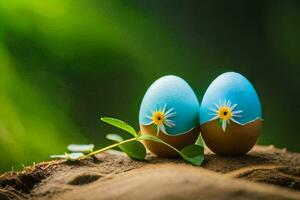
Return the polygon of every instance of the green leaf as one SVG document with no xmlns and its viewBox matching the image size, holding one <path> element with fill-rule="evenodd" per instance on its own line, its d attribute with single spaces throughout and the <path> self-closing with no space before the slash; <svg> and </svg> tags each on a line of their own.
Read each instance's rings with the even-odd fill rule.
<svg viewBox="0 0 300 200">
<path fill-rule="evenodd" d="M 87 144 L 72 144 L 68 145 L 67 149 L 72 152 L 80 152 L 87 153 L 92 152 L 94 148 L 94 144 L 90 144 L 86 145 Z"/>
<path fill-rule="evenodd" d="M 182 158 L 187 161 L 195 165 L 200 166 L 204 160 L 204 148 L 201 146 L 193 144 L 185 147 L 180 151 L 181 153 Z"/>
<path fill-rule="evenodd" d="M 121 129 L 131 134 L 135 137 L 137 137 L 137 133 L 136 133 L 135 129 L 125 122 L 115 118 L 106 117 L 102 117 L 101 119 L 102 121 L 107 123 L 111 125 Z"/>
<path fill-rule="evenodd" d="M 121 135 L 116 134 L 107 134 L 106 137 L 107 139 L 117 142 L 121 142 L 125 140 L 120 136 Z"/>
<path fill-rule="evenodd" d="M 145 134 L 138 137 L 140 138 L 137 139 L 142 140 L 148 140 L 161 143 L 164 144 L 165 144 L 165 142 L 157 137 L 150 135 L 146 134 L 148 135 Z"/>
<path fill-rule="evenodd" d="M 146 155 L 146 150 L 144 146 L 141 142 L 135 140 L 121 145 L 119 145 L 119 148 L 131 158 L 133 159 L 140 160 L 144 160 L 144 159 Z"/>
<path fill-rule="evenodd" d="M 78 153 L 73 153 L 67 154 L 69 153 L 66 154 L 68 159 L 69 160 L 73 161 L 77 160 L 81 157 L 85 155 L 84 154 L 80 152 Z"/>
<path fill-rule="evenodd" d="M 85 155 L 84 154 L 80 152 L 75 152 L 77 153 L 67 153 L 60 155 L 53 155 L 49 156 L 52 158 L 67 159 L 73 161 L 77 160 L 81 157 Z"/>
<path fill-rule="evenodd" d="M 200 134 L 196 142 L 194 143 L 197 145 L 204 147 L 204 143 L 202 138 Z"/>
</svg>

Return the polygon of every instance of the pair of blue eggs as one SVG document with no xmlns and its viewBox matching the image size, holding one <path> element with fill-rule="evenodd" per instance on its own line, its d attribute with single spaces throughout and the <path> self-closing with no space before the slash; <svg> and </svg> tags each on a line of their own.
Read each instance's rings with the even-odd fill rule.
<svg viewBox="0 0 300 200">
<path fill-rule="evenodd" d="M 210 84 L 205 93 L 200 104 L 197 97 L 189 84 L 183 79 L 177 76 L 171 75 L 164 76 L 155 81 L 148 89 L 142 101 L 139 114 L 139 122 L 141 127 L 152 127 L 158 136 L 162 134 L 169 138 L 181 136 L 188 133 L 197 127 L 201 127 L 210 123 L 213 125 L 205 130 L 206 135 L 215 135 L 211 140 L 225 139 L 221 137 L 234 137 L 231 140 L 241 140 L 238 135 L 244 134 L 242 129 L 235 130 L 233 127 L 237 126 L 242 127 L 254 121 L 262 119 L 261 104 L 258 96 L 252 84 L 241 74 L 234 72 L 228 72 L 220 75 Z M 225 154 L 241 154 L 237 147 L 228 147 L 233 149 L 227 153 L 225 148 Z M 210 145 L 209 148 L 217 153 L 222 154 L 222 147 L 220 152 Z M 228 145 L 235 146 L 233 142 L 229 141 Z M 221 141 L 215 141 L 216 144 Z M 230 132 L 238 132 L 233 134 Z M 207 143 L 215 143 L 210 141 Z M 203 138 L 206 144 L 205 138 Z"/>
</svg>

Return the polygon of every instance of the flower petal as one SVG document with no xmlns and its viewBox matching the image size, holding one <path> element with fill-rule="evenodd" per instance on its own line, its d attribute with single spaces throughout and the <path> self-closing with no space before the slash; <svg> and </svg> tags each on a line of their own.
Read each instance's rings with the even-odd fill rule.
<svg viewBox="0 0 300 200">
<path fill-rule="evenodd" d="M 243 116 L 239 115 L 233 114 L 232 117 L 239 117 L 239 118 Z"/>
<path fill-rule="evenodd" d="M 228 107 L 229 101 L 230 100 L 225 100 L 226 104 L 225 102 L 226 107 Z"/>
<path fill-rule="evenodd" d="M 235 104 L 231 106 L 230 109 L 233 110 L 234 110 L 234 108 L 239 104 Z"/>
<path fill-rule="evenodd" d="M 175 125 L 174 121 L 170 120 L 165 120 L 165 125 L 166 125 L 171 128 L 175 126 L 176 124 Z"/>
<path fill-rule="evenodd" d="M 176 114 L 176 112 L 171 112 L 173 113 L 170 113 L 164 116 L 165 118 L 169 118 L 175 116 Z"/>
<path fill-rule="evenodd" d="M 232 111 L 232 114 L 236 114 L 244 112 L 242 110 L 238 110 L 236 111 Z"/>
<path fill-rule="evenodd" d="M 166 130 L 164 125 L 162 125 L 161 124 L 160 129 L 163 133 L 166 133 Z"/>
<path fill-rule="evenodd" d="M 148 119 L 154 120 L 152 118 L 152 116 L 148 115 L 144 116 Z"/>
<path fill-rule="evenodd" d="M 223 120 L 222 123 L 222 128 L 225 133 L 226 130 L 226 124 L 227 126 L 226 120 Z"/>
<path fill-rule="evenodd" d="M 218 113 L 218 110 L 211 108 L 208 109 L 214 112 L 217 113 Z"/>
<path fill-rule="evenodd" d="M 240 123 L 233 118 L 231 118 L 229 119 L 235 123 L 240 124 Z"/>
<path fill-rule="evenodd" d="M 165 112 L 167 105 L 168 104 L 165 104 L 162 110 L 162 113 L 166 113 Z"/>
<path fill-rule="evenodd" d="M 164 112 L 165 116 L 172 112 L 174 109 L 175 108 L 170 108 L 170 109 L 166 111 L 166 112 L 165 114 Z"/>
<path fill-rule="evenodd" d="M 220 117 L 216 115 L 216 116 L 210 119 L 210 121 L 215 120 L 219 118 Z"/>
<path fill-rule="evenodd" d="M 220 107 L 218 104 L 213 104 L 215 105 L 218 110 Z"/>
<path fill-rule="evenodd" d="M 160 131 L 160 125 L 157 125 L 157 137 Z"/>
<path fill-rule="evenodd" d="M 231 102 L 232 101 L 228 100 L 228 104 L 227 104 L 230 109 L 231 106 Z"/>
<path fill-rule="evenodd" d="M 175 121 L 170 119 L 165 119 L 166 122 L 167 120 L 167 122 L 175 124 Z"/>
</svg>

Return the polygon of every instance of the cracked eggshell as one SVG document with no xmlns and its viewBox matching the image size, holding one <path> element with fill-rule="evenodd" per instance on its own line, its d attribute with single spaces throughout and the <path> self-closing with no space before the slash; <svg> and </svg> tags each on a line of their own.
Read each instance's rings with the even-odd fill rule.
<svg viewBox="0 0 300 200">
<path fill-rule="evenodd" d="M 241 155 L 247 153 L 255 144 L 259 136 L 262 123 L 262 114 L 260 100 L 252 84 L 241 74 L 234 72 L 227 72 L 217 77 L 209 86 L 204 95 L 200 106 L 199 117 L 201 128 L 201 134 L 206 145 L 214 152 L 221 155 Z M 231 109 L 232 117 L 225 124 L 221 118 L 222 114 L 219 114 L 220 108 L 226 106 Z"/>
<path fill-rule="evenodd" d="M 199 135 L 199 105 L 198 100 L 194 92 L 187 82 L 178 76 L 168 75 L 169 76 L 164 76 L 155 81 L 148 89 L 141 103 L 139 115 L 139 122 L 142 134 L 158 135 L 159 138 L 180 149 L 195 142 Z M 145 141 L 146 147 L 156 155 L 166 157 L 172 157 L 177 156 L 177 153 L 165 146 L 154 142 Z M 157 126 L 160 124 L 155 124 L 153 118 L 156 111 L 161 112 L 165 123 L 162 123 L 163 126 Z"/>
</svg>

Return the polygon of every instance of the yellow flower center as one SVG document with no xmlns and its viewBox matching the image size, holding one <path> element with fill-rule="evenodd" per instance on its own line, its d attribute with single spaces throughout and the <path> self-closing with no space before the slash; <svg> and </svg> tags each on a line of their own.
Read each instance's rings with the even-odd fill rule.
<svg viewBox="0 0 300 200">
<path fill-rule="evenodd" d="M 164 113 L 157 111 L 158 112 L 154 112 L 152 118 L 153 121 L 156 125 L 160 125 L 164 123 Z"/>
<path fill-rule="evenodd" d="M 230 108 L 226 106 L 222 106 L 224 107 L 220 107 L 218 111 L 218 117 L 223 120 L 229 120 L 232 116 L 232 112 Z"/>
</svg>

